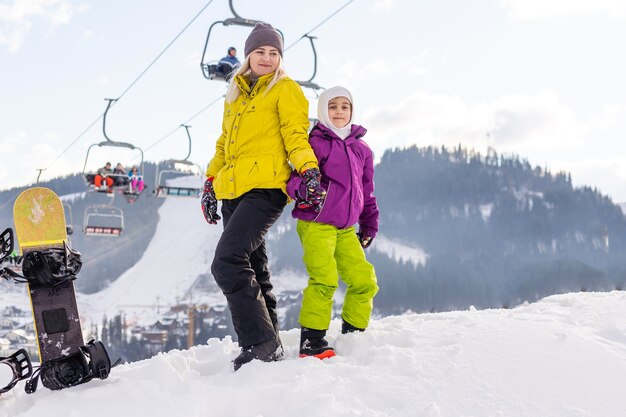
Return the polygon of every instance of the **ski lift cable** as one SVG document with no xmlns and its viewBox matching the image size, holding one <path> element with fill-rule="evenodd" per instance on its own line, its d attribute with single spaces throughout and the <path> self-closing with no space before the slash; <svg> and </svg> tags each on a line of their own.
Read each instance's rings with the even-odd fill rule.
<svg viewBox="0 0 626 417">
<path fill-rule="evenodd" d="M 116 254 L 120 252 L 132 243 L 134 243 L 135 239 L 151 229 L 151 225 L 143 225 L 138 228 L 133 228 L 134 232 L 127 234 L 123 237 L 124 241 L 122 243 L 118 243 L 112 248 L 106 252 L 95 256 L 90 258 L 83 262 L 83 266 L 88 266 L 92 265 L 97 264 L 104 260 L 109 260 L 111 256 Z"/>
<path fill-rule="evenodd" d="M 187 124 L 197 117 L 212 106 L 221 100 L 225 96 L 221 93 L 220 95 L 196 113 L 181 124 L 159 139 L 151 145 L 143 152 L 146 153 L 151 149 L 178 131 L 179 128 Z"/>
<path fill-rule="evenodd" d="M 349 0 L 348 2 L 343 5 L 338 9 L 313 28 L 301 36 L 300 38 L 284 49 L 284 52 L 288 50 L 299 42 L 303 39 L 307 37 L 312 32 L 319 28 L 346 7 L 350 4 L 356 0 Z"/>
<path fill-rule="evenodd" d="M 116 100 L 120 100 L 145 74 L 161 57 L 173 44 L 205 10 L 214 0 L 209 0 L 200 10 L 168 44 L 138 76 L 134 80 L 120 95 Z M 44 169 L 50 168 L 55 163 L 93 127 L 97 123 L 104 117 L 104 112 L 86 128 Z"/>
<path fill-rule="evenodd" d="M 116 100 L 120 100 L 142 77 L 156 62 L 190 26 L 204 11 L 214 0 L 209 0 L 202 8 L 187 24 L 174 38 L 157 56 L 121 94 Z"/>
<path fill-rule="evenodd" d="M 197 112 L 192 116 L 180 125 L 175 128 L 167 134 L 148 147 L 144 152 L 147 152 L 154 147 L 169 137 L 177 131 L 183 124 L 187 124 L 216 103 L 225 96 L 222 94 L 219 96 L 206 106 Z M 303 39 L 308 37 L 310 33 L 314 31 L 320 27 L 341 11 L 355 0 L 350 0 L 343 5 L 314 27 L 310 30 L 301 36 L 300 38 L 283 50 L 286 51 L 295 45 Z"/>
<path fill-rule="evenodd" d="M 104 113 L 99 115 L 97 119 L 96 119 L 85 129 L 58 155 L 44 170 L 48 169 L 53 165 L 75 144 L 97 123 L 103 118 L 104 114 Z"/>
</svg>

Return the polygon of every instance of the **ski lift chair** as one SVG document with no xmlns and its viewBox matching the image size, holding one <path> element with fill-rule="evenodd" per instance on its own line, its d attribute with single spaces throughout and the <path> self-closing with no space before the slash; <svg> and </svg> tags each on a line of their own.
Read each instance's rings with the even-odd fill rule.
<svg viewBox="0 0 626 417">
<path fill-rule="evenodd" d="M 315 48 L 314 41 L 315 37 L 306 34 L 302 36 L 308 38 L 313 52 L 313 74 L 309 79 L 300 81 L 296 80 L 297 83 L 302 87 L 311 89 L 315 92 L 316 96 L 319 96 L 318 91 L 325 89 L 317 84 L 318 83 L 313 82 L 314 77 L 315 78 L 317 70 L 317 53 Z"/>
<path fill-rule="evenodd" d="M 205 61 L 207 50 L 212 29 L 215 25 L 220 24 L 224 26 L 234 26 L 253 27 L 258 23 L 264 23 L 263 21 L 243 18 L 236 13 L 233 6 L 233 0 L 229 0 L 229 7 L 234 17 L 212 23 L 208 31 L 200 64 L 204 77 L 209 80 L 217 80 L 230 81 L 235 71 L 238 67 L 231 64 L 231 68 L 228 68 L 222 65 L 225 61 Z M 282 32 L 280 32 L 282 37 Z"/>
<path fill-rule="evenodd" d="M 141 156 L 140 169 L 143 173 L 144 162 L 143 155 L 143 151 L 138 147 L 129 143 L 121 142 L 117 142 L 109 140 L 93 144 L 88 148 L 83 171 L 83 175 L 87 184 L 89 192 L 97 192 L 112 195 L 112 191 L 118 190 L 120 192 L 127 195 L 137 196 L 141 193 L 136 192 L 131 189 L 127 174 L 110 173 L 105 176 L 113 179 L 113 184 L 110 189 L 109 187 L 99 188 L 95 187 L 95 174 L 86 172 L 90 152 L 93 147 L 111 147 L 126 148 L 139 151 Z M 120 182 L 118 179 L 125 180 Z"/>
<path fill-rule="evenodd" d="M 155 195 L 158 197 L 192 197 L 196 198 L 201 195 L 203 188 L 203 179 L 201 174 L 202 170 L 200 166 L 189 161 L 183 160 L 169 160 L 164 163 L 174 165 L 176 163 L 198 168 L 200 180 L 197 187 L 187 187 L 171 185 L 167 183 L 165 176 L 168 174 L 173 174 L 180 173 L 180 171 L 173 169 L 165 169 L 159 170 L 158 165 L 157 167 Z"/>
<path fill-rule="evenodd" d="M 127 174 L 110 173 L 105 176 L 113 178 L 113 185 L 110 189 L 106 188 L 95 188 L 95 178 L 96 174 L 86 172 L 90 153 L 93 147 L 104 147 L 127 148 L 132 151 L 139 150 L 141 160 L 139 166 L 142 173 L 144 172 L 144 153 L 142 149 L 130 143 L 111 140 L 107 135 L 106 130 L 106 120 L 108 112 L 113 102 L 117 101 L 117 99 L 104 99 L 109 102 L 103 116 L 103 134 L 106 140 L 101 142 L 95 143 L 89 146 L 85 159 L 83 170 L 83 175 L 89 192 L 95 192 L 106 193 L 112 196 L 112 190 L 120 190 L 124 194 L 137 197 L 140 193 L 134 192 L 130 187 Z M 116 179 L 125 179 L 121 183 Z"/>
<path fill-rule="evenodd" d="M 227 61 L 211 61 L 206 64 L 206 68 L 209 80 L 221 80 L 229 82 L 240 65 L 234 65 Z"/>
<path fill-rule="evenodd" d="M 315 37 L 306 34 L 302 36 L 305 37 L 309 40 L 313 53 L 313 74 L 309 79 L 305 80 L 295 80 L 301 87 L 311 89 L 315 94 L 316 98 L 319 97 L 319 91 L 325 89 L 313 81 L 314 77 L 315 78 L 317 70 L 317 53 L 315 48 L 314 41 Z M 309 133 L 318 121 L 318 119 L 316 118 L 309 117 L 310 124 L 308 131 Z"/>
<path fill-rule="evenodd" d="M 159 164 L 156 165 L 156 186 L 154 192 L 157 197 L 193 197 L 197 198 L 201 195 L 203 188 L 203 182 L 202 169 L 199 165 L 187 160 L 191 154 L 191 137 L 189 131 L 189 126 L 184 124 L 180 127 L 184 127 L 186 131 L 188 140 L 188 154 L 184 159 L 180 160 L 172 159 L 164 162 L 174 168 L 159 170 Z M 181 172 L 174 169 L 176 164 L 182 164 L 192 168 L 197 168 L 199 180 L 198 187 L 192 187 L 176 186 L 168 184 L 164 175 L 171 174 L 178 174 Z"/>
<path fill-rule="evenodd" d="M 96 205 L 92 206 L 89 206 L 85 211 L 83 223 L 83 229 L 85 236 L 112 237 L 119 237 L 124 229 L 124 216 L 122 210 L 112 205 Z"/>
</svg>

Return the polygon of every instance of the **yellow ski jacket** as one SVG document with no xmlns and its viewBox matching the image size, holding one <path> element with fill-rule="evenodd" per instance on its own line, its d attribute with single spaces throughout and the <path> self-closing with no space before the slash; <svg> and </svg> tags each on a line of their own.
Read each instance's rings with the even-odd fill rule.
<svg viewBox="0 0 626 417">
<path fill-rule="evenodd" d="M 235 81 L 242 92 L 234 102 L 224 104 L 222 131 L 216 145 L 216 151 L 206 170 L 207 177 L 214 177 L 213 185 L 217 199 L 234 199 L 255 188 L 281 189 L 286 194 L 286 185 L 292 170 L 289 161 L 298 172 L 302 172 L 304 167 L 309 168 L 317 167 L 317 160 L 308 140 L 308 103 L 298 83 L 287 77 L 279 81 L 268 91 L 267 87 L 274 73 L 259 78 L 251 89 L 246 77 L 238 76 Z"/>
</svg>

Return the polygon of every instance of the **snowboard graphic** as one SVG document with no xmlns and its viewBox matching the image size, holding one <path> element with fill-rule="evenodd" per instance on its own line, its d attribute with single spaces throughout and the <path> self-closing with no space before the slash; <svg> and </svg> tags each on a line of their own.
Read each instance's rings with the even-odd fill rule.
<svg viewBox="0 0 626 417">
<path fill-rule="evenodd" d="M 39 358 L 41 363 L 74 353 L 84 344 L 74 290 L 73 282 L 69 280 L 56 285 L 28 284 L 39 352 Z M 52 190 L 40 186 L 24 190 L 17 198 L 14 205 L 14 220 L 16 239 L 22 256 L 34 251 L 41 251 L 52 248 L 64 249 L 67 239 L 64 209 L 61 200 Z"/>
</svg>

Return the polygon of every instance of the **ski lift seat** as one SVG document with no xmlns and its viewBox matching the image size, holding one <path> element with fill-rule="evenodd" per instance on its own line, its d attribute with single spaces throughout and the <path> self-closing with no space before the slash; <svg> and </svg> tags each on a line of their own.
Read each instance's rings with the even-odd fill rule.
<svg viewBox="0 0 626 417">
<path fill-rule="evenodd" d="M 175 196 L 180 197 L 196 197 L 196 198 L 200 196 L 201 189 L 197 188 L 184 187 L 164 186 L 159 186 L 156 191 L 156 196 L 159 197 Z"/>
<path fill-rule="evenodd" d="M 227 61 L 214 61 L 208 63 L 204 65 L 210 80 L 223 80 L 229 82 L 237 68 L 239 68 L 239 65 L 234 66 L 234 65 Z"/>
<path fill-rule="evenodd" d="M 112 205 L 99 205 L 95 206 L 89 206 L 85 211 L 83 223 L 83 231 L 85 236 L 115 237 L 119 237 L 124 229 L 124 216 L 122 210 Z"/>
<path fill-rule="evenodd" d="M 121 234 L 123 229 L 120 227 L 98 226 L 86 226 L 83 233 L 87 236 L 100 236 L 119 237 Z"/>
</svg>

